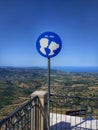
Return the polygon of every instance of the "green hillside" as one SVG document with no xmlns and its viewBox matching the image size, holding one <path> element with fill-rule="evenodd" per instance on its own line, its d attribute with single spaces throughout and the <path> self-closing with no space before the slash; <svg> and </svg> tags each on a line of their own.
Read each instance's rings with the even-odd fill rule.
<svg viewBox="0 0 98 130">
<path fill-rule="evenodd" d="M 37 68 L 31 67 L 33 68 L 17 68 L 7 67 L 5 68 L 0 68 L 0 114 L 5 116 L 11 111 L 16 108 L 30 98 L 30 94 L 36 90 L 47 90 L 47 69 Z M 98 73 L 84 73 L 76 72 L 78 73 L 72 72 L 73 73 L 59 71 L 55 70 L 51 70 L 51 93 L 57 93 L 65 95 L 71 95 L 85 97 L 90 97 L 90 98 L 94 97 L 98 97 Z"/>
</svg>

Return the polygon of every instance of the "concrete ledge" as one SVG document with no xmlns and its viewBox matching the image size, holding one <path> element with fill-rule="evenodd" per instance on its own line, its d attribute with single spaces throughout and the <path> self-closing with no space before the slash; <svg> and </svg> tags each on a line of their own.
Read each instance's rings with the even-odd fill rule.
<svg viewBox="0 0 98 130">
<path fill-rule="evenodd" d="M 31 94 L 31 98 L 36 97 L 34 96 L 38 96 L 37 100 L 36 100 L 35 104 L 32 105 L 36 105 L 35 106 L 31 112 L 31 130 L 47 130 L 47 91 L 36 91 Z"/>
<path fill-rule="evenodd" d="M 35 92 L 31 94 L 31 97 L 37 96 L 41 98 L 43 98 L 47 95 L 47 91 L 35 91 Z"/>
</svg>

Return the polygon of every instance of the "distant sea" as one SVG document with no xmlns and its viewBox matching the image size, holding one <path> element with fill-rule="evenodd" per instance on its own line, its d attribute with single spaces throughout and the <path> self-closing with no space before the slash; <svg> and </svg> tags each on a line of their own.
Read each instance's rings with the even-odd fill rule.
<svg viewBox="0 0 98 130">
<path fill-rule="evenodd" d="M 98 72 L 98 67 L 80 67 L 66 66 L 61 66 L 63 67 L 59 66 L 51 66 L 51 69 L 56 70 L 58 70 L 66 72 Z M 33 69 L 31 68 L 35 69 L 40 68 L 40 69 L 43 68 L 47 69 L 49 67 L 47 66 L 43 66 L 45 67 L 39 66 L 34 67 L 36 66 L 33 67 L 20 67 L 6 66 L 0 66 L 0 68 L 20 68 Z"/>
<path fill-rule="evenodd" d="M 64 67 L 58 66 L 54 67 L 51 67 L 51 69 L 60 70 L 66 72 L 98 72 L 98 67 L 73 67 L 69 66 L 71 67 L 62 66 Z"/>
</svg>

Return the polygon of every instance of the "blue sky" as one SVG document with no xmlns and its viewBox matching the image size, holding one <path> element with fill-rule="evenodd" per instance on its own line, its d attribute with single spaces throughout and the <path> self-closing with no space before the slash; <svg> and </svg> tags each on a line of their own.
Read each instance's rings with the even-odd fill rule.
<svg viewBox="0 0 98 130">
<path fill-rule="evenodd" d="M 47 59 L 43 57 L 37 52 L 36 47 L 36 41 L 40 34 L 47 31 L 51 31 L 57 33 L 60 37 L 62 40 L 62 49 L 60 53 L 55 57 L 51 58 L 51 64 L 54 66 L 98 66 L 98 11 L 98 0 L 0 0 L 0 66 L 22 66 L 20 67 L 29 66 L 46 66 L 47 64 Z"/>
</svg>

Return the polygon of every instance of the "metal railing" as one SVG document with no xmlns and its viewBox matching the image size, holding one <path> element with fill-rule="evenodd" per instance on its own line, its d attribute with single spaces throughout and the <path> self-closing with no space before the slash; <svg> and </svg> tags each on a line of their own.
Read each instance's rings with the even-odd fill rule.
<svg viewBox="0 0 98 130">
<path fill-rule="evenodd" d="M 90 98 L 74 96 L 66 96 L 50 94 L 50 130 L 98 130 L 98 98 Z M 34 96 L 36 97 L 33 97 L 23 105 L 4 119 L 0 121 L 0 130 L 47 130 L 47 126 L 43 126 L 46 125 L 47 125 L 47 106 L 46 101 L 48 100 L 42 100 L 42 95 L 40 100 L 38 96 Z M 44 98 L 46 99 L 45 95 Z M 44 108 L 43 106 L 44 104 Z"/>
<path fill-rule="evenodd" d="M 38 96 L 35 96 L 15 111 L 8 116 L 2 120 L 0 122 L 0 130 L 41 130 L 41 119 L 42 117 L 40 116 L 43 116 L 43 118 L 47 118 L 44 116 L 46 116 L 43 108 Z"/>
<path fill-rule="evenodd" d="M 98 98 L 89 98 L 83 97 L 71 96 L 67 96 L 57 95 L 51 94 L 50 97 L 50 110 L 51 112 L 50 117 L 51 123 L 50 121 L 51 129 L 52 130 L 84 130 L 98 130 Z"/>
</svg>

